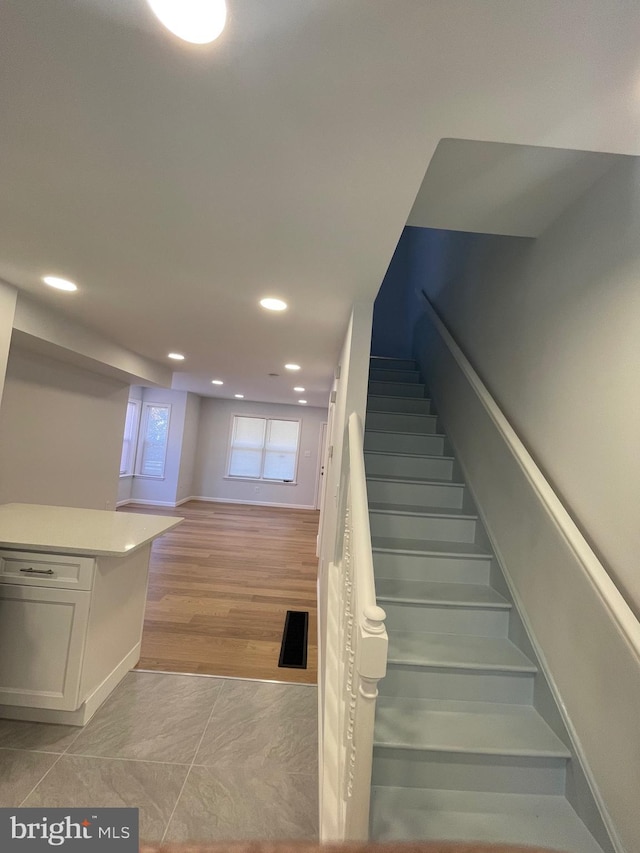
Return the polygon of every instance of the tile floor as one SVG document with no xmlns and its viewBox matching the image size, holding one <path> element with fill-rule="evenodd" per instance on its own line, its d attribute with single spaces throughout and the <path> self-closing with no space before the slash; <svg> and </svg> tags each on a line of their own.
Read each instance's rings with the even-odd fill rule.
<svg viewBox="0 0 640 853">
<path fill-rule="evenodd" d="M 131 671 L 84 729 L 0 719 L 0 806 L 89 807 L 133 806 L 140 809 L 140 838 L 149 841 L 276 839 L 318 839 L 317 745 L 317 687 L 135 671 Z"/>
</svg>

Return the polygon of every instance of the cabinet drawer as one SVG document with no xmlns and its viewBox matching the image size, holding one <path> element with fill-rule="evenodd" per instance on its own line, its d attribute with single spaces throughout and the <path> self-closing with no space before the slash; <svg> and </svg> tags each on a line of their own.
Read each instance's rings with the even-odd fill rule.
<svg viewBox="0 0 640 853">
<path fill-rule="evenodd" d="M 1 550 L 0 555 L 0 583 L 22 584 L 31 586 L 89 590 L 92 584 L 95 559 L 88 557 Z"/>
</svg>

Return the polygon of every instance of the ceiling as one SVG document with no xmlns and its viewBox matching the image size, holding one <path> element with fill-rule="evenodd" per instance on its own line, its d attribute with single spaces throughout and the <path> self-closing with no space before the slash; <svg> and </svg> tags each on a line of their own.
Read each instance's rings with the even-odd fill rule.
<svg viewBox="0 0 640 853">
<path fill-rule="evenodd" d="M 447 139 L 440 142 L 432 158 L 406 224 L 413 226 L 525 237 L 538 237 L 559 215 L 620 160 L 623 156 L 609 154 L 491 142 Z"/>
<path fill-rule="evenodd" d="M 209 46 L 187 46 L 163 30 L 141 0 L 2 0 L 0 14 L 0 277 L 130 350 L 165 364 L 169 350 L 187 354 L 174 386 L 208 394 L 280 402 L 295 402 L 294 384 L 303 384 L 309 404 L 324 405 L 353 301 L 374 298 L 432 158 L 443 138 L 621 154 L 640 154 L 640 3 L 599 0 L 350 0 L 228 0 L 229 20 L 221 39 Z M 46 291 L 39 278 L 48 272 L 74 279 L 81 289 L 75 295 Z M 291 306 L 283 315 L 268 315 L 256 305 L 263 295 L 282 296 Z M 446 228 L 464 227 L 469 218 L 469 203 L 448 211 Z M 492 181 L 480 182 L 471 207 L 491 207 Z M 576 172 L 580 186 L 603 165 L 597 158 Z M 303 366 L 294 379 L 282 367 L 291 360 Z M 522 214 L 534 231 L 545 217 Z M 446 194 L 445 170 L 439 179 L 440 207 Z M 518 204 L 528 203 L 532 176 Z M 219 390 L 209 381 L 218 376 L 226 381 Z"/>
</svg>

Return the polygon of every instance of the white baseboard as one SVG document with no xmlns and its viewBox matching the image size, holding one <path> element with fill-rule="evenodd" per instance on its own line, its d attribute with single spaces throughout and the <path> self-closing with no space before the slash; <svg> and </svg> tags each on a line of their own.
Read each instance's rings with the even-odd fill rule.
<svg viewBox="0 0 640 853">
<path fill-rule="evenodd" d="M 188 496 L 176 502 L 168 502 L 138 499 L 129 499 L 117 502 L 116 507 L 128 505 L 151 506 L 174 508 L 190 501 L 196 501 L 222 503 L 229 503 L 249 505 L 270 506 L 281 508 L 285 508 L 311 510 L 316 510 L 316 507 L 312 505 L 304 505 L 293 503 L 283 503 L 267 501 L 254 501 L 226 498 L 217 498 L 202 496 Z"/>
<path fill-rule="evenodd" d="M 206 502 L 243 504 L 248 505 L 269 506 L 283 508 L 313 510 L 317 509 L 312 505 L 305 505 L 293 503 L 282 503 L 266 501 L 255 501 L 226 498 L 217 498 L 201 496 L 192 496 L 186 500 L 194 500 Z"/>
<path fill-rule="evenodd" d="M 178 504 L 168 501 L 158 501 L 142 499 L 132 499 L 117 504 L 117 506 L 128 504 L 142 505 L 175 508 Z M 184 501 L 179 502 L 183 503 Z"/>
</svg>

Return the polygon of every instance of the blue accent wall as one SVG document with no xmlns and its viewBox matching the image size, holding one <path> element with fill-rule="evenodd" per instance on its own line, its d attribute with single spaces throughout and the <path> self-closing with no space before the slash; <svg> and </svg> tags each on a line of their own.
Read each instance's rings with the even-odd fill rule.
<svg viewBox="0 0 640 853">
<path fill-rule="evenodd" d="M 406 237 L 406 227 L 397 246 L 375 301 L 374 306 L 371 351 L 371 355 L 401 358 L 411 358 L 412 344 L 407 301 L 407 284 L 409 277 L 408 258 L 409 242 Z"/>
<path fill-rule="evenodd" d="M 416 327 L 424 312 L 423 289 L 427 292 L 432 302 L 437 304 L 446 299 L 445 293 L 450 282 L 465 279 L 467 287 L 473 290 L 475 270 L 484 270 L 490 258 L 495 266 L 496 258 L 511 256 L 514 250 L 520 251 L 531 243 L 529 239 L 406 226 L 403 231 L 375 302 L 372 338 L 372 355 L 413 359 L 416 348 Z"/>
</svg>

